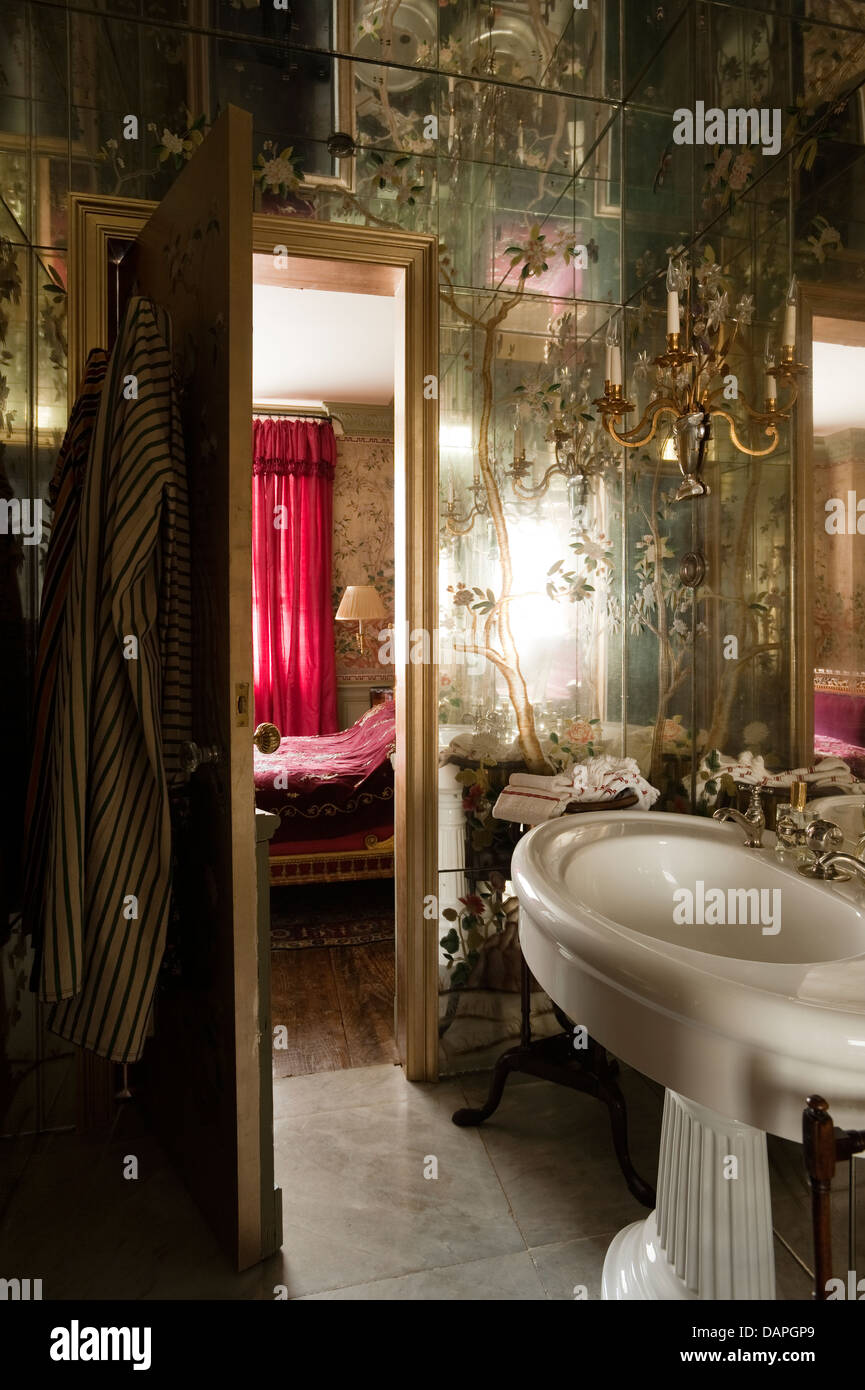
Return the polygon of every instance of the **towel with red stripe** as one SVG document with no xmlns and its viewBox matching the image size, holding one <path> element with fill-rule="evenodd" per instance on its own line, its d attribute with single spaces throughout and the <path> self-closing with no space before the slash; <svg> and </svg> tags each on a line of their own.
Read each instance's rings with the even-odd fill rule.
<svg viewBox="0 0 865 1390">
<path fill-rule="evenodd" d="M 601 802 L 612 801 L 626 791 L 637 793 L 638 809 L 649 809 L 660 793 L 641 776 L 637 763 L 632 759 L 611 757 L 604 755 L 575 766 L 570 771 L 548 776 L 514 773 L 499 796 L 492 813 L 495 818 L 531 825 L 537 824 L 562 814 L 570 803 L 582 801 Z"/>
</svg>

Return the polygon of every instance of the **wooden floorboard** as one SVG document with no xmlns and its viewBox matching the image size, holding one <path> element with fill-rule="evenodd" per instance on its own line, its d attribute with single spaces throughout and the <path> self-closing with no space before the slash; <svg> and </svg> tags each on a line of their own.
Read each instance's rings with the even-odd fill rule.
<svg viewBox="0 0 865 1390">
<path fill-rule="evenodd" d="M 351 1066 L 366 1066 L 398 1060 L 394 1036 L 395 965 L 393 943 L 389 940 L 365 945 L 334 949 L 331 953 L 334 976 L 341 1009 Z"/>
<path fill-rule="evenodd" d="M 395 961 L 392 940 L 367 945 L 276 950 L 271 955 L 272 1025 L 287 1029 L 287 1048 L 273 1048 L 273 1078 L 399 1061 L 394 1038 Z"/>
<path fill-rule="evenodd" d="M 275 1029 L 283 1025 L 287 1028 L 287 1048 L 273 1047 L 273 1075 L 277 1077 L 343 1069 L 351 1065 L 339 998 L 331 964 L 332 951 L 328 948 L 273 951 L 271 960 L 272 1024 Z"/>
</svg>

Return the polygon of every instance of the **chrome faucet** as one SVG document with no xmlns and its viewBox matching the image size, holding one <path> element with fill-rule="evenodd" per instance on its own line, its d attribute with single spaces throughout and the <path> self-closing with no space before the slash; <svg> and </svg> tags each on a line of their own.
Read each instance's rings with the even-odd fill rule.
<svg viewBox="0 0 865 1390">
<path fill-rule="evenodd" d="M 851 879 L 851 873 L 847 870 L 853 870 L 854 874 L 865 882 L 865 861 L 853 854 L 837 850 L 830 850 L 819 857 L 813 865 L 800 866 L 799 871 L 815 878 L 840 881 Z"/>
<path fill-rule="evenodd" d="M 849 874 L 834 866 L 838 858 L 853 858 L 840 851 L 844 841 L 843 831 L 836 823 L 819 818 L 810 822 L 805 831 L 804 838 L 796 837 L 797 843 L 804 843 L 814 856 L 797 866 L 799 872 L 809 877 L 840 880 L 850 878 Z"/>
<path fill-rule="evenodd" d="M 821 852 L 814 863 L 799 866 L 799 872 L 818 879 L 837 880 L 850 880 L 851 873 L 865 881 L 865 834 L 859 837 L 854 854 L 841 850 L 840 846 L 843 842 L 843 833 L 839 827 L 829 822 L 817 821 L 808 830 L 820 828 L 812 838 Z"/>
<path fill-rule="evenodd" d="M 720 821 L 733 821 L 746 831 L 745 847 L 757 849 L 763 848 L 762 837 L 766 827 L 766 821 L 761 799 L 761 792 L 759 786 L 755 785 L 750 788 L 750 799 L 747 811 L 744 815 L 733 807 L 729 806 L 718 809 L 713 814 L 713 818 Z"/>
</svg>

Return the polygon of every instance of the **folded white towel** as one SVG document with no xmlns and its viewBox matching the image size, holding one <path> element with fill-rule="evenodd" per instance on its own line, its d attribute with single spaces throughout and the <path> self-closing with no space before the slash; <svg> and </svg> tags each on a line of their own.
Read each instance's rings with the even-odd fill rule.
<svg viewBox="0 0 865 1390">
<path fill-rule="evenodd" d="M 763 757 L 745 751 L 735 759 L 716 750 L 703 759 L 698 772 L 699 788 L 698 799 L 711 806 L 716 801 L 720 790 L 720 779 L 728 773 L 735 782 L 768 788 L 789 788 L 794 780 L 837 786 L 842 793 L 851 791 L 856 779 L 848 765 L 840 758 L 828 757 L 813 765 L 774 773 L 767 772 Z"/>
<path fill-rule="evenodd" d="M 499 795 L 492 813 L 495 818 L 533 825 L 561 814 L 574 795 L 570 777 L 566 774 L 547 776 L 527 774 L 512 774 L 507 785 Z"/>
<path fill-rule="evenodd" d="M 602 755 L 581 764 L 576 764 L 573 769 L 573 794 L 571 799 L 577 801 L 604 801 L 613 799 L 626 790 L 637 793 L 639 809 L 649 810 L 661 793 L 643 778 L 638 765 L 634 759 Z"/>
</svg>

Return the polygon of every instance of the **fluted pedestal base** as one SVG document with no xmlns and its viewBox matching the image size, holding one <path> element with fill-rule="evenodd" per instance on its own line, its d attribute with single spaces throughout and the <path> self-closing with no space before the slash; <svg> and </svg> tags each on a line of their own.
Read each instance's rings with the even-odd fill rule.
<svg viewBox="0 0 865 1390">
<path fill-rule="evenodd" d="M 775 1293 L 771 1208 L 765 1133 L 745 1125 L 738 1124 L 669 1090 L 665 1094 L 655 1213 L 621 1231 L 609 1246 L 603 1270 L 602 1297 L 607 1300 L 773 1300 Z"/>
</svg>

